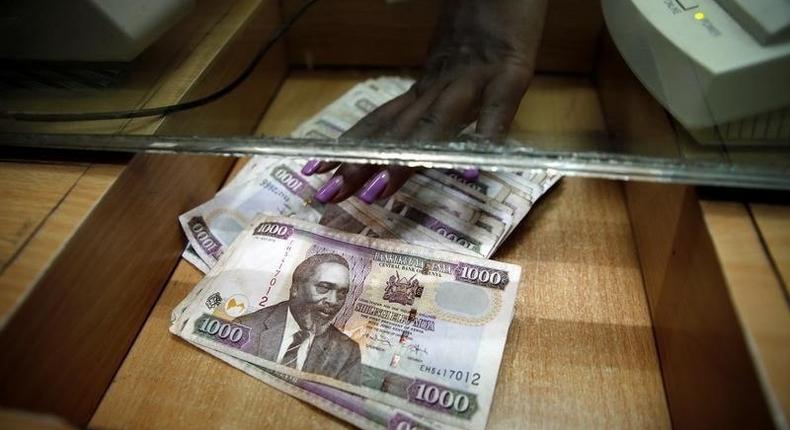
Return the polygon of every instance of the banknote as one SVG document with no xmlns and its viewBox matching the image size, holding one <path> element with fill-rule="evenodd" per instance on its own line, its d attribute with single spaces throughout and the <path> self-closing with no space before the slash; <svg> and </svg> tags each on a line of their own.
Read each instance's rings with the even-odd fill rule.
<svg viewBox="0 0 790 430">
<path fill-rule="evenodd" d="M 323 410 L 360 428 L 370 430 L 395 429 L 430 429 L 437 430 L 451 427 L 369 399 L 326 385 L 304 380 L 263 368 L 204 346 L 193 344 L 194 346 L 257 379 L 277 389 Z M 173 311 L 170 322 L 178 320 L 182 313 L 195 298 L 197 289 L 192 291 Z M 231 302 L 227 301 L 221 305 L 232 306 Z"/>
<path fill-rule="evenodd" d="M 258 213 L 292 214 L 309 219 L 315 219 L 322 207 L 311 202 L 312 194 L 298 191 L 309 190 L 313 191 L 331 175 L 316 175 L 310 179 L 299 174 L 299 162 L 281 157 L 266 157 L 256 156 L 249 158 L 244 166 L 213 200 L 183 215 L 180 220 L 191 245 L 182 253 L 185 259 L 202 270 L 216 263 L 216 259 L 249 219 Z M 396 95 L 384 92 L 384 88 L 401 88 L 411 81 L 390 77 L 382 77 L 359 84 L 290 133 L 294 137 L 336 138 L 351 125 Z M 202 221 L 198 217 L 209 212 L 215 224 L 216 235 L 211 233 L 211 226 L 204 215 Z M 280 180 L 282 187 L 272 187 L 272 178 Z M 352 219 L 346 217 L 333 221 L 335 225 Z M 331 220 L 333 216 L 323 216 L 322 221 Z M 374 230 L 373 223 L 368 223 L 368 231 Z M 348 231 L 352 224 L 348 224 L 341 230 Z M 295 188 L 293 183 L 299 183 L 301 188 Z M 288 190 L 294 195 L 288 200 Z M 312 206 L 313 211 L 301 206 Z M 200 265 L 198 257 L 206 263 Z M 249 211 L 256 206 L 259 211 Z M 337 215 L 336 210 L 329 215 Z M 275 170 L 275 166 L 284 166 Z"/>
<path fill-rule="evenodd" d="M 171 326 L 171 331 L 190 342 L 218 351 L 255 365 L 303 380 L 324 384 L 452 426 L 482 430 L 489 413 L 504 344 L 511 318 L 520 276 L 519 266 L 345 233 L 292 218 L 261 216 L 247 227 L 205 279 L 194 288 L 192 301 Z"/>
<path fill-rule="evenodd" d="M 315 203 L 309 193 L 322 185 L 329 175 L 299 176 L 301 163 L 291 159 L 272 157 L 252 157 L 231 182 L 210 201 L 182 216 L 181 221 L 192 248 L 184 251 L 184 258 L 198 266 L 197 256 L 208 266 L 215 264 L 218 256 L 251 218 L 260 213 L 291 215 L 302 219 L 315 220 L 319 216 L 325 225 L 341 226 L 343 230 L 366 234 L 381 234 L 373 218 L 367 217 L 368 227 L 364 227 L 349 216 L 333 219 L 338 211 L 323 214 L 324 207 Z M 506 174 L 482 174 L 480 183 L 464 182 L 461 176 L 448 172 L 424 170 L 410 179 L 397 195 L 407 195 L 441 212 L 441 218 L 433 216 L 430 224 L 424 225 L 428 217 L 420 216 L 423 225 L 413 219 L 395 223 L 409 228 L 400 231 L 401 239 L 413 244 L 436 244 L 441 240 L 435 233 L 444 234 L 470 245 L 463 236 L 475 237 L 474 231 L 479 228 L 496 236 L 496 241 L 479 255 L 491 255 L 529 210 L 537 192 L 528 193 L 522 190 L 532 187 L 543 192 L 540 184 L 530 182 L 539 179 L 540 170 L 521 176 L 510 173 L 509 183 L 498 177 Z M 414 81 L 387 77 L 367 81 L 355 87 L 295 130 L 291 135 L 299 137 L 318 134 L 322 137 L 335 138 L 356 121 L 409 86 Z M 456 219 L 445 216 L 447 212 L 460 219 L 459 224 L 475 226 L 470 230 L 451 233 L 449 229 L 440 226 L 438 220 L 449 226 Z M 301 187 L 304 192 L 294 194 L 289 185 Z M 357 221 L 370 211 L 355 211 Z M 381 203 L 391 211 L 395 201 Z M 393 220 L 389 217 L 377 224 L 393 224 Z M 277 174 L 285 178 L 278 187 L 274 179 L 278 179 Z M 436 227 L 429 233 L 419 227 Z"/>
<path fill-rule="evenodd" d="M 209 272 L 210 268 L 207 263 L 205 263 L 195 251 L 191 244 L 188 243 L 182 255 L 183 258 L 192 265 L 203 273 L 205 274 Z"/>
<path fill-rule="evenodd" d="M 376 238 L 398 240 L 398 234 L 378 219 L 361 210 L 349 199 L 338 204 L 327 204 L 319 224 L 342 231 L 353 233 Z"/>
<path fill-rule="evenodd" d="M 290 136 L 297 137 L 337 138 L 367 114 L 397 95 L 391 92 L 385 92 L 381 88 L 392 86 L 386 81 L 379 80 L 375 81 L 368 81 L 353 88 L 345 94 L 299 126 Z"/>
<path fill-rule="evenodd" d="M 407 91 L 414 83 L 414 79 L 395 76 L 383 76 L 378 78 L 369 80 L 364 82 L 363 85 L 376 92 L 380 92 L 390 96 L 390 98 L 400 95 Z"/>
<path fill-rule="evenodd" d="M 491 201 L 483 202 L 479 201 L 462 187 L 454 188 L 443 186 L 442 183 L 423 175 L 417 174 L 409 178 L 399 192 L 409 195 L 426 204 L 441 208 L 461 219 L 499 236 L 510 229 L 514 221 L 512 210 L 501 203 Z"/>
<path fill-rule="evenodd" d="M 473 199 L 484 203 L 490 201 L 498 202 L 508 207 L 514 214 L 519 208 L 531 206 L 532 202 L 527 193 L 521 192 L 521 188 L 507 184 L 497 178 L 503 173 L 495 173 L 482 172 L 477 180 L 471 181 L 463 177 L 463 175 L 456 171 L 451 169 L 442 170 L 438 169 L 423 169 L 420 173 L 445 185 L 461 191 L 466 195 Z"/>
<path fill-rule="evenodd" d="M 442 234 L 428 229 L 422 228 L 415 223 L 410 223 L 408 219 L 385 212 L 354 197 L 352 197 L 338 204 L 329 204 L 325 206 L 325 210 L 319 224 L 342 231 L 377 238 L 393 240 L 397 242 L 471 255 L 480 255 L 454 243 L 448 242 Z"/>
<path fill-rule="evenodd" d="M 383 207 L 412 221 L 416 224 L 427 228 L 454 244 L 459 245 L 483 257 L 489 257 L 494 251 L 499 239 L 496 234 L 459 218 L 439 207 L 424 203 L 404 193 L 397 193 L 385 203 Z M 504 227 L 499 233 L 504 234 Z"/>
<path fill-rule="evenodd" d="M 510 192 L 520 193 L 526 196 L 533 202 L 537 200 L 545 191 L 544 186 L 537 182 L 530 181 L 514 173 L 506 172 L 498 172 L 494 174 L 488 172 L 484 172 L 480 175 L 482 178 L 482 184 L 488 187 L 498 187 L 501 189 L 509 189 Z"/>
<path fill-rule="evenodd" d="M 320 223 L 326 226 L 371 237 L 420 245 L 427 248 L 475 254 L 451 241 L 455 234 L 442 225 L 462 225 L 461 234 L 481 228 L 504 237 L 502 230 L 510 230 L 531 207 L 514 197 L 539 195 L 551 186 L 560 176 L 538 169 L 509 175 L 507 186 L 502 178 L 491 182 L 483 173 L 478 183 L 467 181 L 455 171 L 422 170 L 419 174 L 433 181 L 418 178 L 410 184 L 418 190 L 408 197 L 424 198 L 431 201 L 416 201 L 407 211 L 403 199 L 394 198 L 388 202 L 390 210 L 397 205 L 395 212 L 365 204 L 354 197 L 338 205 L 327 205 L 322 208 Z M 439 423 L 343 390 L 272 371 L 200 345 L 196 346 L 262 381 L 362 428 L 379 428 L 399 424 L 407 428 L 440 428 Z M 292 132 L 293 137 L 337 138 L 347 128 L 380 105 L 408 89 L 413 80 L 385 77 L 361 83 Z M 295 174 L 306 160 L 259 156 L 251 158 L 219 194 L 237 194 L 241 184 L 248 183 L 248 189 L 264 183 L 273 165 L 287 164 Z M 211 269 L 189 243 L 183 254 L 184 258 L 204 273 Z M 196 289 L 181 303 L 191 303 L 196 298 Z M 512 212 L 512 219 L 501 215 L 502 205 Z M 471 228 L 467 221 L 455 216 L 463 216 L 476 222 Z M 319 181 L 313 181 L 313 188 L 321 184 L 328 174 Z M 419 215 L 412 208 L 424 204 Z M 449 203 L 437 205 L 432 203 L 451 199 Z M 260 212 L 270 212 L 262 204 Z M 233 234 L 225 234 L 229 243 Z M 223 208 L 227 212 L 236 212 L 231 208 Z M 444 208 L 456 210 L 452 215 Z M 227 303 L 236 303 L 231 296 Z M 314 387 L 312 391 L 303 387 Z"/>
<path fill-rule="evenodd" d="M 200 345 L 194 346 L 259 380 L 277 389 L 323 410 L 360 428 L 368 430 L 399 430 L 416 429 L 434 430 L 451 429 L 452 427 L 416 415 L 403 410 L 350 393 L 333 387 L 318 383 L 304 380 L 263 368 L 223 353 Z"/>
<path fill-rule="evenodd" d="M 513 219 L 506 234 L 502 237 L 503 241 L 526 215 L 535 203 L 561 176 L 548 173 L 544 170 L 537 169 L 526 171 L 521 175 L 508 172 L 481 172 L 479 178 L 475 181 L 470 181 L 454 170 L 424 169 L 420 173 L 425 176 L 431 178 L 447 186 L 454 184 L 454 188 L 462 190 L 463 194 L 474 200 L 483 202 L 493 200 L 506 206 L 513 212 Z"/>
<path fill-rule="evenodd" d="M 221 190 L 214 198 L 178 217 L 190 245 L 197 255 L 209 266 L 213 266 L 227 247 L 255 216 L 264 213 L 289 216 L 314 222 L 320 221 L 323 205 L 311 199 L 323 181 L 318 177 L 305 177 L 298 172 L 298 165 L 285 159 L 260 169 L 262 173 L 256 174 L 251 181 L 240 179 L 238 184 Z"/>
<path fill-rule="evenodd" d="M 274 164 L 286 162 L 290 159 L 284 157 L 272 156 L 254 156 L 246 159 L 243 166 L 232 177 L 223 187 L 219 192 L 222 192 L 235 186 L 252 180 L 260 174 L 264 174 L 269 167 Z"/>
<path fill-rule="evenodd" d="M 545 192 L 559 180 L 563 176 L 552 169 L 528 169 L 528 170 L 508 173 L 516 176 L 518 180 L 540 184 Z"/>
<path fill-rule="evenodd" d="M 179 218 L 190 245 L 181 256 L 205 273 L 207 268 L 213 267 L 226 248 L 255 216 L 265 213 L 290 216 L 314 222 L 344 231 L 385 239 L 391 239 L 422 246 L 469 254 L 467 249 L 454 243 L 446 243 L 446 238 L 438 232 L 420 227 L 408 220 L 376 209 L 354 197 L 339 204 L 322 205 L 314 201 L 312 197 L 324 178 L 303 176 L 292 162 L 284 159 L 271 163 L 257 163 L 251 168 L 240 173 L 231 186 L 223 189 L 211 200 L 183 214 Z"/>
<path fill-rule="evenodd" d="M 481 202 L 497 202 L 507 207 L 512 214 L 512 222 L 508 224 L 504 233 L 499 236 L 501 240 L 497 245 L 504 241 L 510 233 L 526 215 L 532 207 L 534 202 L 543 191 L 539 186 L 531 184 L 531 187 L 540 188 L 541 192 L 536 194 L 531 188 L 516 181 L 506 181 L 502 177 L 507 174 L 499 172 L 495 173 L 482 172 L 476 181 L 469 181 L 455 171 L 451 170 L 423 170 L 422 174 L 456 190 L 473 200 Z"/>
<path fill-rule="evenodd" d="M 356 210 L 363 213 L 385 225 L 388 230 L 395 232 L 399 241 L 410 244 L 425 247 L 431 249 L 442 250 L 475 256 L 480 255 L 476 251 L 460 245 L 449 240 L 440 233 L 435 231 L 401 215 L 387 210 L 380 206 L 367 204 L 362 202 L 358 198 L 354 197 L 342 203 L 353 205 Z"/>
<path fill-rule="evenodd" d="M 239 169 L 218 193 L 226 193 L 230 190 L 237 190 L 242 188 L 237 186 L 255 179 L 254 178 L 260 173 L 273 164 L 287 161 L 282 157 L 269 157 L 253 156 L 245 160 L 241 169 Z M 210 266 L 195 250 L 190 240 L 190 236 L 194 239 L 192 232 L 185 231 L 188 241 L 182 256 L 186 261 L 205 274 L 210 270 Z"/>
</svg>

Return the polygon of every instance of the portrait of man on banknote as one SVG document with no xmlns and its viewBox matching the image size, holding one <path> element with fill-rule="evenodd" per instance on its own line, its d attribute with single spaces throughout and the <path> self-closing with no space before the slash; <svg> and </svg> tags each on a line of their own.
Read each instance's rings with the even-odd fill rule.
<svg viewBox="0 0 790 430">
<path fill-rule="evenodd" d="M 310 255 L 293 270 L 289 299 L 238 318 L 234 321 L 251 328 L 250 341 L 241 349 L 256 356 L 307 372 L 325 375 L 354 384 L 360 384 L 360 351 L 357 343 L 333 326 L 333 322 L 343 305 L 350 287 L 349 264 L 342 256 L 334 253 Z"/>
</svg>

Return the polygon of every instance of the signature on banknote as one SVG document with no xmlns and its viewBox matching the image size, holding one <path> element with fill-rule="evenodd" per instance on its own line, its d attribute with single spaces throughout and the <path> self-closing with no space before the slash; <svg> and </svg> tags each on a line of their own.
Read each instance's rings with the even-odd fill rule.
<svg viewBox="0 0 790 430">
<path fill-rule="evenodd" d="M 428 352 L 427 348 L 422 348 L 421 345 L 417 344 L 411 344 L 409 345 L 408 346 L 408 350 L 416 354 L 414 355 L 418 357 L 421 354 L 428 354 Z"/>
<path fill-rule="evenodd" d="M 366 333 L 366 337 L 371 340 L 371 343 L 376 344 L 384 345 L 389 347 L 393 345 L 392 344 L 389 340 L 386 335 L 379 333 Z"/>
</svg>

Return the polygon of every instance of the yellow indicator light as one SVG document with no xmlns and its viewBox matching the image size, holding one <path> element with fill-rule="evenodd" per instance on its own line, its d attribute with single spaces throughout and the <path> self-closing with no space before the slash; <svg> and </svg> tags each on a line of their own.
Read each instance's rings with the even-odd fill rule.
<svg viewBox="0 0 790 430">
<path fill-rule="evenodd" d="M 694 18 L 699 21 L 699 20 L 703 20 L 705 17 L 704 13 L 702 12 L 697 12 L 694 14 Z"/>
</svg>

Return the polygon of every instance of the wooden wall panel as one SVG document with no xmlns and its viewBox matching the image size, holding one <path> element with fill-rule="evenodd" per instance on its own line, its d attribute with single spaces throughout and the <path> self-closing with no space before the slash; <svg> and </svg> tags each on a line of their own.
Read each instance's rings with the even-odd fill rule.
<svg viewBox="0 0 790 430">
<path fill-rule="evenodd" d="M 722 261 L 716 251 L 695 189 L 689 186 L 653 183 L 628 182 L 625 186 L 628 208 L 643 275 L 672 423 L 678 429 L 715 428 L 770 428 L 775 424 L 755 363 L 759 359 L 750 348 L 750 332 L 739 317 L 723 273 Z M 598 73 L 601 102 L 610 132 L 618 138 L 629 151 L 661 156 L 677 156 L 676 137 L 665 112 L 641 85 L 608 41 Z"/>
<path fill-rule="evenodd" d="M 654 99 L 630 70 L 609 36 L 606 33 L 602 39 L 601 57 L 596 70 L 596 82 L 601 105 L 609 133 L 613 136 L 612 143 L 620 146 L 614 150 L 639 155 L 658 157 L 680 157 L 676 136 L 667 113 Z"/>
<path fill-rule="evenodd" d="M 782 279 L 786 295 L 790 298 L 790 205 L 780 205 L 758 204 L 751 203 L 749 207 L 753 217 L 772 259 L 773 263 Z"/>
<path fill-rule="evenodd" d="M 0 401 L 3 405 L 57 414 L 78 425 L 86 425 L 177 262 L 185 243 L 176 220 L 179 214 L 211 196 L 225 178 L 234 160 L 222 157 L 142 155 L 134 157 L 0 331 L 0 341 L 6 347 L 0 357 Z M 200 134 L 251 133 L 286 72 L 284 52 L 280 47 L 233 95 L 215 104 L 162 119 L 139 120 L 128 123 L 125 131 L 166 134 L 189 132 Z M 210 58 L 197 79 L 188 78 L 180 85 L 170 80 L 162 85 L 175 89 L 176 100 L 193 99 L 227 83 L 230 77 L 235 77 L 279 22 L 278 4 L 272 0 L 249 1 L 238 0 L 215 28 L 227 42 L 219 44 L 220 52 L 205 58 Z M 215 42 L 209 34 L 205 41 Z"/>
<path fill-rule="evenodd" d="M 439 10 L 440 0 L 415 0 L 395 2 L 380 0 L 322 0 L 314 6 L 294 27 L 288 34 L 289 56 L 291 64 L 310 67 L 356 65 L 411 67 L 422 65 L 428 50 Z M 604 27 L 599 1 L 551 0 L 549 4 L 543 42 L 537 65 L 539 71 L 583 73 L 591 73 L 595 63 L 599 36 Z M 304 0 L 281 0 L 283 4 L 283 16 L 290 16 Z"/>
<path fill-rule="evenodd" d="M 28 211 L 42 203 L 41 191 L 56 187 L 60 189 L 66 185 L 71 185 L 63 193 L 58 195 L 58 200 L 46 217 L 36 227 L 34 233 L 27 237 L 24 244 L 0 272 L 0 324 L 12 314 L 14 308 L 23 301 L 26 295 L 58 253 L 121 173 L 126 165 L 120 164 L 96 164 L 89 166 L 80 166 L 80 175 L 73 184 L 60 180 L 60 176 L 46 178 L 46 181 L 34 181 L 37 189 L 26 194 L 26 199 L 20 205 Z M 0 181 L 0 188 L 11 188 L 16 186 L 15 181 Z M 52 169 L 50 165 L 41 164 L 41 168 Z M 3 205 L 0 210 L 4 212 L 8 208 Z M 35 198 L 35 203 L 29 204 Z M 71 164 L 70 168 L 77 167 Z"/>
<path fill-rule="evenodd" d="M 673 425 L 676 429 L 697 428 L 767 428 L 772 426 L 771 414 L 753 362 L 753 357 L 747 345 L 746 334 L 735 311 L 719 261 L 701 212 L 699 201 L 693 188 L 663 184 L 630 183 L 626 188 L 631 219 L 643 269 L 653 323 Z"/>
<path fill-rule="evenodd" d="M 79 178 L 86 169 L 87 165 L 79 165 L 31 163 L 17 163 L 1 162 L 0 167 L 0 185 L 3 191 L 0 195 L 0 273 L 2 273 L 14 257 Z"/>
<path fill-rule="evenodd" d="M 783 261 L 776 245 L 787 232 L 770 235 L 770 227 L 766 230 L 766 214 L 770 209 L 762 205 L 752 205 L 757 211 L 750 211 L 745 203 L 728 201 L 701 201 L 701 210 L 726 282 L 727 292 L 733 303 L 734 312 L 747 339 L 747 346 L 773 420 L 777 428 L 790 426 L 790 307 L 779 267 Z M 786 229 L 790 226 L 789 207 L 776 207 L 774 215 L 785 213 L 781 221 L 775 217 L 772 223 L 783 225 Z"/>
<path fill-rule="evenodd" d="M 178 231 L 170 226 L 179 210 L 210 194 L 209 187 L 222 181 L 229 166 L 186 157 L 138 156 L 133 159 L 120 177 L 3 327 L 0 338 L 7 347 L 0 357 L 0 369 L 4 383 L 0 389 L 0 400 L 4 405 L 59 414 L 78 424 L 84 424 L 90 416 L 147 315 L 180 252 L 182 240 Z"/>
</svg>

